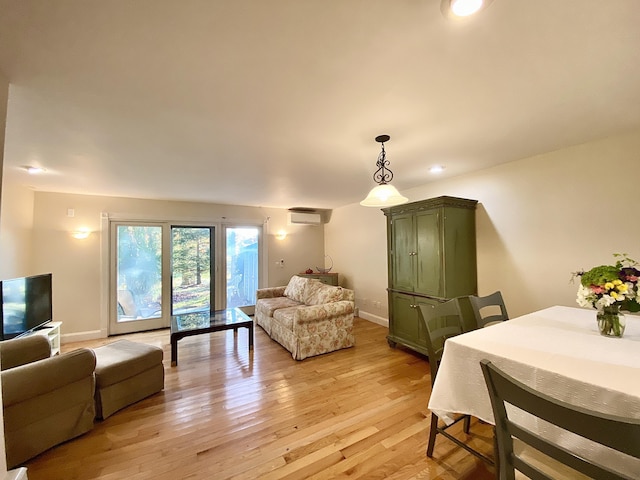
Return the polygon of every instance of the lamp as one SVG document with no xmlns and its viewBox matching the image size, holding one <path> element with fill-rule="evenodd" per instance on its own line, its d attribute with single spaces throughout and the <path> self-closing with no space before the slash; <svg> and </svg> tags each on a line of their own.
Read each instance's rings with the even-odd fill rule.
<svg viewBox="0 0 640 480">
<path fill-rule="evenodd" d="M 37 175 L 45 172 L 46 171 L 44 168 L 35 166 L 25 166 L 21 168 L 23 168 L 31 175 Z"/>
<path fill-rule="evenodd" d="M 378 185 L 371 190 L 366 198 L 359 203 L 363 206 L 372 207 L 385 207 L 397 205 L 408 202 L 408 198 L 401 195 L 396 188 L 388 183 L 393 179 L 393 172 L 388 168 L 389 162 L 386 158 L 386 153 L 384 147 L 384 143 L 390 140 L 390 135 L 379 135 L 374 139 L 381 144 L 381 152 L 378 157 L 376 164 L 378 168 L 373 175 L 373 179 Z"/>
<path fill-rule="evenodd" d="M 84 239 L 88 238 L 91 233 L 91 231 L 87 228 L 82 227 L 77 230 L 71 232 L 71 236 L 76 239 Z"/>
</svg>

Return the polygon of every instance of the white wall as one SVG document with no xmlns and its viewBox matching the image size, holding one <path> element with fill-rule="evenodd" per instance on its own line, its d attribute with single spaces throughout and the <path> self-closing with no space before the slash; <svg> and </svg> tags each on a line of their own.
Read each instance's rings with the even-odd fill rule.
<svg viewBox="0 0 640 480">
<path fill-rule="evenodd" d="M 612 253 L 627 253 L 640 262 L 640 224 L 637 220 L 637 204 L 635 186 L 640 175 L 640 130 L 505 164 L 468 175 L 440 181 L 402 192 L 412 201 L 447 195 L 479 200 L 476 216 L 479 294 L 483 295 L 502 290 L 510 316 L 516 316 L 555 304 L 574 306 L 577 284 L 570 284 L 571 272 L 613 262 Z M 386 227 L 383 212 L 354 204 L 334 210 L 331 222 L 325 228 L 325 248 L 339 263 L 339 268 L 355 289 L 361 316 L 388 317 L 386 301 L 387 274 L 386 259 Z M 371 305 L 371 300 L 382 301 L 383 309 L 377 309 Z M 364 298 L 370 300 L 366 306 L 362 302 Z"/>
<path fill-rule="evenodd" d="M 287 211 L 283 209 L 273 209 L 200 203 L 180 202 L 36 192 L 34 205 L 33 240 L 31 251 L 35 273 L 53 272 L 54 282 L 54 319 L 63 322 L 63 340 L 69 341 L 98 336 L 101 328 L 102 259 L 101 213 L 108 213 L 110 217 L 116 217 L 143 220 L 164 220 L 188 223 L 192 222 L 247 223 L 263 225 L 267 247 L 267 275 L 265 286 L 285 285 L 293 274 L 303 271 L 310 265 L 320 265 L 324 257 L 324 226 L 287 226 Z M 71 237 L 70 232 L 84 226 L 94 232 L 85 241 Z M 282 228 L 289 233 L 284 240 L 275 239 L 275 234 Z M 284 267 L 276 266 L 274 261 L 284 259 Z M 74 217 L 67 217 L 67 209 L 74 209 Z"/>
<path fill-rule="evenodd" d="M 357 306 L 361 317 L 384 325 L 388 318 L 387 297 L 387 271 L 386 250 L 387 246 L 386 227 L 386 218 L 379 208 L 362 207 L 358 203 L 333 210 L 331 220 L 325 227 L 325 250 L 334 260 L 334 271 L 340 272 L 343 279 L 342 285 L 355 290 Z"/>
<path fill-rule="evenodd" d="M 34 192 L 30 188 L 8 183 L 2 187 L 2 199 L 0 219 L 0 279 L 20 277 L 38 273 L 33 270 L 32 253 L 32 244 L 34 209 Z"/>
</svg>

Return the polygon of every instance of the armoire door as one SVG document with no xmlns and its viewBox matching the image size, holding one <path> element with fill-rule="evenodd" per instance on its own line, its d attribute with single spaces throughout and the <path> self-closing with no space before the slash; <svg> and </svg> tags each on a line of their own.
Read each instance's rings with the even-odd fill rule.
<svg viewBox="0 0 640 480">
<path fill-rule="evenodd" d="M 443 273 L 442 235 L 439 210 L 433 211 L 416 213 L 415 218 L 416 244 L 417 245 L 415 259 L 415 279 L 413 287 L 414 292 L 437 297 L 442 297 Z"/>
<path fill-rule="evenodd" d="M 407 291 L 413 291 L 415 278 L 415 272 L 414 268 L 416 251 L 415 244 L 415 232 L 413 214 L 402 214 L 393 217 L 391 228 L 392 254 L 393 260 L 391 264 L 392 272 L 392 288 Z"/>
</svg>

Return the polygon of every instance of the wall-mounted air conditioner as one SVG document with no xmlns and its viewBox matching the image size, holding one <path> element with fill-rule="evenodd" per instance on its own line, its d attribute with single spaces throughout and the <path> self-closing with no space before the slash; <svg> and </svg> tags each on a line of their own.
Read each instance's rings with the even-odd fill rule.
<svg viewBox="0 0 640 480">
<path fill-rule="evenodd" d="M 289 211 L 289 224 L 294 225 L 318 225 L 322 224 L 322 219 L 320 213 L 315 213 L 299 212 Z"/>
</svg>

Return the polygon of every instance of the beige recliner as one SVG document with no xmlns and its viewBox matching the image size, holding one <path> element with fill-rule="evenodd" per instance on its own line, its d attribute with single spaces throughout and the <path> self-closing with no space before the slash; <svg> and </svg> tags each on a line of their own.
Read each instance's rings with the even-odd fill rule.
<svg viewBox="0 0 640 480">
<path fill-rule="evenodd" d="M 84 348 L 52 357 L 48 338 L 38 335 L 30 336 L 0 342 L 0 358 L 6 451 L 8 468 L 13 468 L 44 451 L 60 443 L 78 436 L 92 429 L 95 415 L 94 398 L 95 381 L 94 372 L 96 361 L 94 351 Z"/>
</svg>

